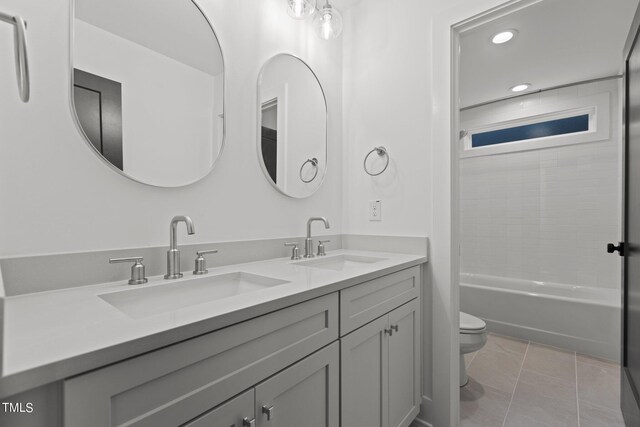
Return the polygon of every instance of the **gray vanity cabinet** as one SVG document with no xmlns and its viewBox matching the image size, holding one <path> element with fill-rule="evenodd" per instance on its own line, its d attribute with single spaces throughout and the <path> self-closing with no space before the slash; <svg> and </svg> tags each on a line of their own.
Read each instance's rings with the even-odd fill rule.
<svg viewBox="0 0 640 427">
<path fill-rule="evenodd" d="M 412 267 L 358 284 L 354 286 L 251 319 L 169 346 L 70 378 L 62 382 L 64 427 L 176 427 L 408 427 L 418 413 L 420 398 L 420 290 L 420 268 Z"/>
<path fill-rule="evenodd" d="M 421 399 L 420 392 L 421 387 L 420 380 L 421 376 L 420 367 L 420 348 L 421 344 L 420 329 L 419 300 L 416 299 L 389 313 L 389 326 L 394 328 L 393 333 L 389 338 L 388 357 L 389 368 L 388 373 L 389 405 L 389 427 L 408 427 L 419 412 Z"/>
<path fill-rule="evenodd" d="M 352 427 L 408 427 L 419 412 L 420 396 L 420 327 L 418 299 L 414 299 L 341 338 L 341 373 L 342 425 Z"/>
<path fill-rule="evenodd" d="M 238 396 L 206 413 L 182 427 L 271 427 L 276 425 L 280 427 L 339 427 L 339 343 L 335 343 L 311 355 Z"/>
<path fill-rule="evenodd" d="M 242 394 L 206 413 L 192 421 L 187 423 L 183 427 L 255 427 L 254 402 L 254 388 Z"/>
<path fill-rule="evenodd" d="M 339 344 L 336 342 L 331 345 L 308 357 L 302 361 L 256 386 L 256 409 L 257 427 L 339 427 Z"/>
<path fill-rule="evenodd" d="M 177 344 L 78 376 L 64 381 L 64 427 L 110 427 L 115 426 L 156 427 L 181 425 L 216 407 L 267 378 L 293 365 L 315 351 L 338 339 L 338 298 L 336 294 L 331 294 L 268 314 Z"/>
<path fill-rule="evenodd" d="M 388 327 L 388 316 L 384 316 L 341 338 L 341 392 L 342 406 L 341 417 L 343 426 L 356 427 L 387 427 L 387 423 L 382 421 L 388 419 L 388 377 L 384 372 L 388 370 L 388 335 L 384 332 Z"/>
</svg>

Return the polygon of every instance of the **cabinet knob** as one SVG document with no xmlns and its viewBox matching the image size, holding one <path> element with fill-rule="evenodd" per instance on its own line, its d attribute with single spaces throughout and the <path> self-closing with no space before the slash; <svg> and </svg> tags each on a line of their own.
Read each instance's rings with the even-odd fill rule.
<svg viewBox="0 0 640 427">
<path fill-rule="evenodd" d="M 397 332 L 399 331 L 399 327 L 396 323 L 396 325 L 391 325 L 390 327 L 392 331 Z"/>
<path fill-rule="evenodd" d="M 384 333 L 390 336 L 394 335 L 393 334 L 393 329 L 386 329 L 385 327 L 384 332 Z"/>
<path fill-rule="evenodd" d="M 272 421 L 271 420 L 274 414 L 274 406 L 270 406 L 264 405 L 262 407 L 262 413 L 266 415 L 268 421 Z"/>
<path fill-rule="evenodd" d="M 250 419 L 247 417 L 246 416 L 243 420 L 243 422 L 242 427 L 255 427 L 255 417 L 254 419 Z"/>
</svg>

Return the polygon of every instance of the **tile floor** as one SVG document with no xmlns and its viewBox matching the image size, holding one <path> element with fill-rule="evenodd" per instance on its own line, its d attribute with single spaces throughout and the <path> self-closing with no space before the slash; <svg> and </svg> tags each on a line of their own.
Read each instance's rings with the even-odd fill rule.
<svg viewBox="0 0 640 427">
<path fill-rule="evenodd" d="M 461 426 L 503 427 L 556 426 L 599 427 L 624 427 L 619 405 L 619 368 L 617 364 L 588 357 L 569 351 L 497 335 L 490 333 L 486 346 L 478 352 L 466 355 L 465 359 L 470 380 L 466 386 L 460 389 L 461 408 L 460 412 Z"/>
</svg>

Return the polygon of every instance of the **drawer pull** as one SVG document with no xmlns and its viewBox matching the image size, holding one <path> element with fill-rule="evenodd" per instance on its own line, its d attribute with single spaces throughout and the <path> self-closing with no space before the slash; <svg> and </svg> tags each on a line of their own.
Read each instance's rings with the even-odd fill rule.
<svg viewBox="0 0 640 427">
<path fill-rule="evenodd" d="M 392 331 L 397 332 L 399 331 L 399 326 L 397 325 L 391 325 L 391 327 L 390 327 Z"/>
<path fill-rule="evenodd" d="M 262 413 L 266 415 L 268 421 L 271 421 L 274 411 L 274 406 L 270 406 L 264 405 L 262 407 Z"/>
<path fill-rule="evenodd" d="M 255 427 L 255 418 L 250 420 L 248 419 L 250 418 L 246 417 L 243 420 L 243 422 L 242 427 Z"/>
<path fill-rule="evenodd" d="M 386 329 L 385 327 L 384 332 L 384 333 L 390 336 L 394 335 L 393 334 L 393 329 Z"/>
</svg>

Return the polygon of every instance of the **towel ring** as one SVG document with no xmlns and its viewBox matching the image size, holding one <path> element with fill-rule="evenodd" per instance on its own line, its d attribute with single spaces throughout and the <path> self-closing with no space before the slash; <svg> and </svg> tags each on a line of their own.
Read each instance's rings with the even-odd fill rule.
<svg viewBox="0 0 640 427">
<path fill-rule="evenodd" d="M 26 22 L 19 15 L 13 16 L 0 12 L 0 21 L 8 23 L 14 26 L 14 35 L 16 71 L 18 87 L 21 100 L 25 103 L 29 101 L 30 93 L 30 85 L 29 68 L 27 52 L 26 27 Z"/>
<path fill-rule="evenodd" d="M 366 156 L 363 163 L 364 169 L 367 174 L 371 176 L 376 176 L 380 175 L 385 172 L 389 165 L 390 159 L 389 155 L 385 147 L 381 146 L 373 148 Z M 384 167 L 379 173 L 374 173 L 370 172 L 367 168 L 367 160 L 375 151 L 380 157 L 385 156 L 386 158 L 386 162 Z"/>
<path fill-rule="evenodd" d="M 308 159 L 303 163 L 300 169 L 299 175 L 301 180 L 305 183 L 309 183 L 313 181 L 317 176 L 318 172 L 318 162 L 317 158 L 313 157 L 315 158 Z M 303 178 L 302 174 L 304 167 L 307 163 L 311 163 L 315 168 L 315 173 L 311 179 L 307 180 Z"/>
</svg>

